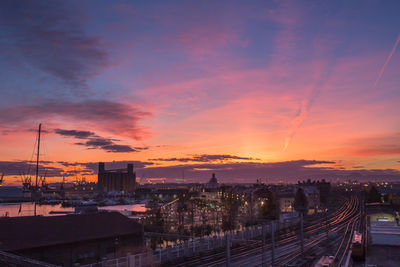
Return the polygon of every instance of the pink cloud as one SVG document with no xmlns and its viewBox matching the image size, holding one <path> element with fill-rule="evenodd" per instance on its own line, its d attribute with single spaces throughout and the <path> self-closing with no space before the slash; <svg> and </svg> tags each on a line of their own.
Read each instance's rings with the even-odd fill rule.
<svg viewBox="0 0 400 267">
<path fill-rule="evenodd" d="M 23 129 L 22 125 L 32 125 L 33 121 L 40 122 L 45 121 L 49 125 L 56 125 L 62 122 L 67 122 L 77 126 L 79 130 L 84 129 L 99 129 L 102 131 L 120 135 L 124 135 L 137 140 L 141 140 L 146 134 L 145 128 L 138 126 L 140 120 L 152 114 L 149 112 L 140 110 L 136 107 L 119 102 L 104 100 L 86 100 L 78 102 L 74 102 L 66 100 L 52 100 L 46 99 L 30 105 L 20 106 L 0 110 L 0 124 L 6 129 Z"/>
</svg>

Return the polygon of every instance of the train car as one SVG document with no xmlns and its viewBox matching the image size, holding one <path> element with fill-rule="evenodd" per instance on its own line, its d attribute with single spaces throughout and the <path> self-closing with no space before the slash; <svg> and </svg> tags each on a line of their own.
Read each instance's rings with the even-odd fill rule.
<svg viewBox="0 0 400 267">
<path fill-rule="evenodd" d="M 353 260 L 357 261 L 359 260 L 363 260 L 365 256 L 365 252 L 364 241 L 362 233 L 355 231 L 353 237 L 351 249 L 352 249 L 352 255 Z"/>
<path fill-rule="evenodd" d="M 315 267 L 336 267 L 335 263 L 334 259 L 335 260 L 334 256 L 322 256 L 319 260 L 314 266 Z"/>
</svg>

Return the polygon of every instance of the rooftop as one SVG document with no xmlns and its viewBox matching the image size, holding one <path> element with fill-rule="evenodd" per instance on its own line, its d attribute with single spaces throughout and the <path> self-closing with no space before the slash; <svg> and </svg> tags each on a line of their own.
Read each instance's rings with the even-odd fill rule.
<svg viewBox="0 0 400 267">
<path fill-rule="evenodd" d="M 16 217 L 10 217 L 0 218 L 0 251 L 13 251 L 32 248 L 43 247 L 54 245 L 79 242 L 96 239 L 135 234 L 140 234 L 142 230 L 141 225 L 134 221 L 117 212 L 101 212 L 93 214 L 83 214 L 60 216 L 52 216 L 48 217 L 38 216 Z"/>
<path fill-rule="evenodd" d="M 370 221 L 369 234 L 370 232 L 371 240 L 373 245 L 381 245 L 400 246 L 400 228 L 394 219 L 393 214 L 379 213 L 369 215 Z"/>
</svg>

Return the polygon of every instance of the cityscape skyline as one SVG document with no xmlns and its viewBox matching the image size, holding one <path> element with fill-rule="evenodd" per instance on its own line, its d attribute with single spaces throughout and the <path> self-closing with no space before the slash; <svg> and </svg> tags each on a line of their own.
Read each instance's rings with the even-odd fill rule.
<svg viewBox="0 0 400 267">
<path fill-rule="evenodd" d="M 150 1 L 118 0 L 55 1 L 45 0 L 2 0 L 0 8 L 0 266 L 108 267 L 269 266 L 327 267 L 400 266 L 400 46 L 400 0 L 352 0 L 299 0 L 209 1 L 158 0 Z"/>
<path fill-rule="evenodd" d="M 119 166 L 133 161 L 139 178 L 165 178 L 169 182 L 181 181 L 183 176 L 190 182 L 206 182 L 214 172 L 222 182 L 255 182 L 256 178 L 294 182 L 301 179 L 397 179 L 400 175 L 399 75 L 400 57 L 398 45 L 400 41 L 400 20 L 396 11 L 400 4 L 395 1 L 379 2 L 370 1 L 340 2 L 210 2 L 188 3 L 177 1 L 144 3 L 127 1 L 113 2 L 108 1 L 51 3 L 42 1 L 1 1 L 0 6 L 0 27 L 2 31 L 1 79 L 0 120 L 0 172 L 5 174 L 5 185 L 20 184 L 21 171 L 30 168 L 37 124 L 43 123 L 42 172 L 45 166 L 50 181 L 61 181 L 63 175 L 72 180 L 78 174 L 94 182 L 98 162 L 106 162 L 106 166 Z"/>
</svg>

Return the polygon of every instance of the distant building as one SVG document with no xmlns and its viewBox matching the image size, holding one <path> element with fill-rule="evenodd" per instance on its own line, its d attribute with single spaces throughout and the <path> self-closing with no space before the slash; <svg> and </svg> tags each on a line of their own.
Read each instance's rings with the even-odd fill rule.
<svg viewBox="0 0 400 267">
<path fill-rule="evenodd" d="M 221 191 L 215 190 L 208 190 L 204 189 L 201 193 L 200 191 L 199 197 L 205 201 L 214 201 L 219 202 L 221 201 L 222 193 Z"/>
<path fill-rule="evenodd" d="M 215 189 L 219 187 L 219 184 L 217 179 L 214 172 L 213 174 L 212 172 L 212 176 L 208 183 L 206 183 L 205 187 L 208 189 Z"/>
<path fill-rule="evenodd" d="M 34 259 L 63 266 L 73 266 L 78 263 L 81 264 L 87 264 L 99 261 L 105 257 L 110 258 L 121 257 L 130 253 L 141 252 L 143 242 L 142 226 L 138 223 L 117 212 L 99 212 L 101 213 L 45 217 L 41 216 L 15 217 L 8 217 L 0 218 L 0 251 L 4 251 Z"/>
<path fill-rule="evenodd" d="M 379 193 L 390 203 L 397 206 L 400 206 L 400 188 L 379 188 Z"/>
<path fill-rule="evenodd" d="M 262 200 L 267 199 L 271 196 L 272 193 L 270 189 L 265 186 L 263 186 L 255 189 L 253 193 L 253 197 L 258 200 Z"/>
<path fill-rule="evenodd" d="M 295 212 L 293 204 L 294 204 L 295 196 L 296 195 L 292 192 L 279 192 L 278 194 L 279 208 L 281 213 L 288 213 Z"/>
<path fill-rule="evenodd" d="M 136 185 L 136 174 L 133 170 L 133 164 L 128 164 L 127 169 L 105 170 L 105 166 L 104 163 L 100 162 L 98 172 L 98 190 L 101 192 L 109 192 L 113 191 L 122 192 L 134 192 Z"/>
<path fill-rule="evenodd" d="M 320 208 L 320 193 L 317 187 L 315 186 L 301 186 L 307 198 L 308 204 L 308 214 L 317 213 Z"/>
<path fill-rule="evenodd" d="M 331 186 L 330 182 L 328 182 L 324 179 L 315 181 L 311 181 L 309 178 L 307 181 L 303 181 L 303 182 L 298 181 L 298 185 L 304 189 L 304 188 L 309 187 L 315 187 L 318 189 L 319 193 L 319 204 L 326 204 L 328 200 L 328 198 L 330 194 Z"/>
<path fill-rule="evenodd" d="M 188 194 L 189 190 L 188 189 L 180 188 L 172 188 L 168 189 L 159 189 L 154 192 L 154 196 L 159 199 L 165 201 L 171 201 L 177 198 L 181 195 L 186 194 Z"/>
</svg>

